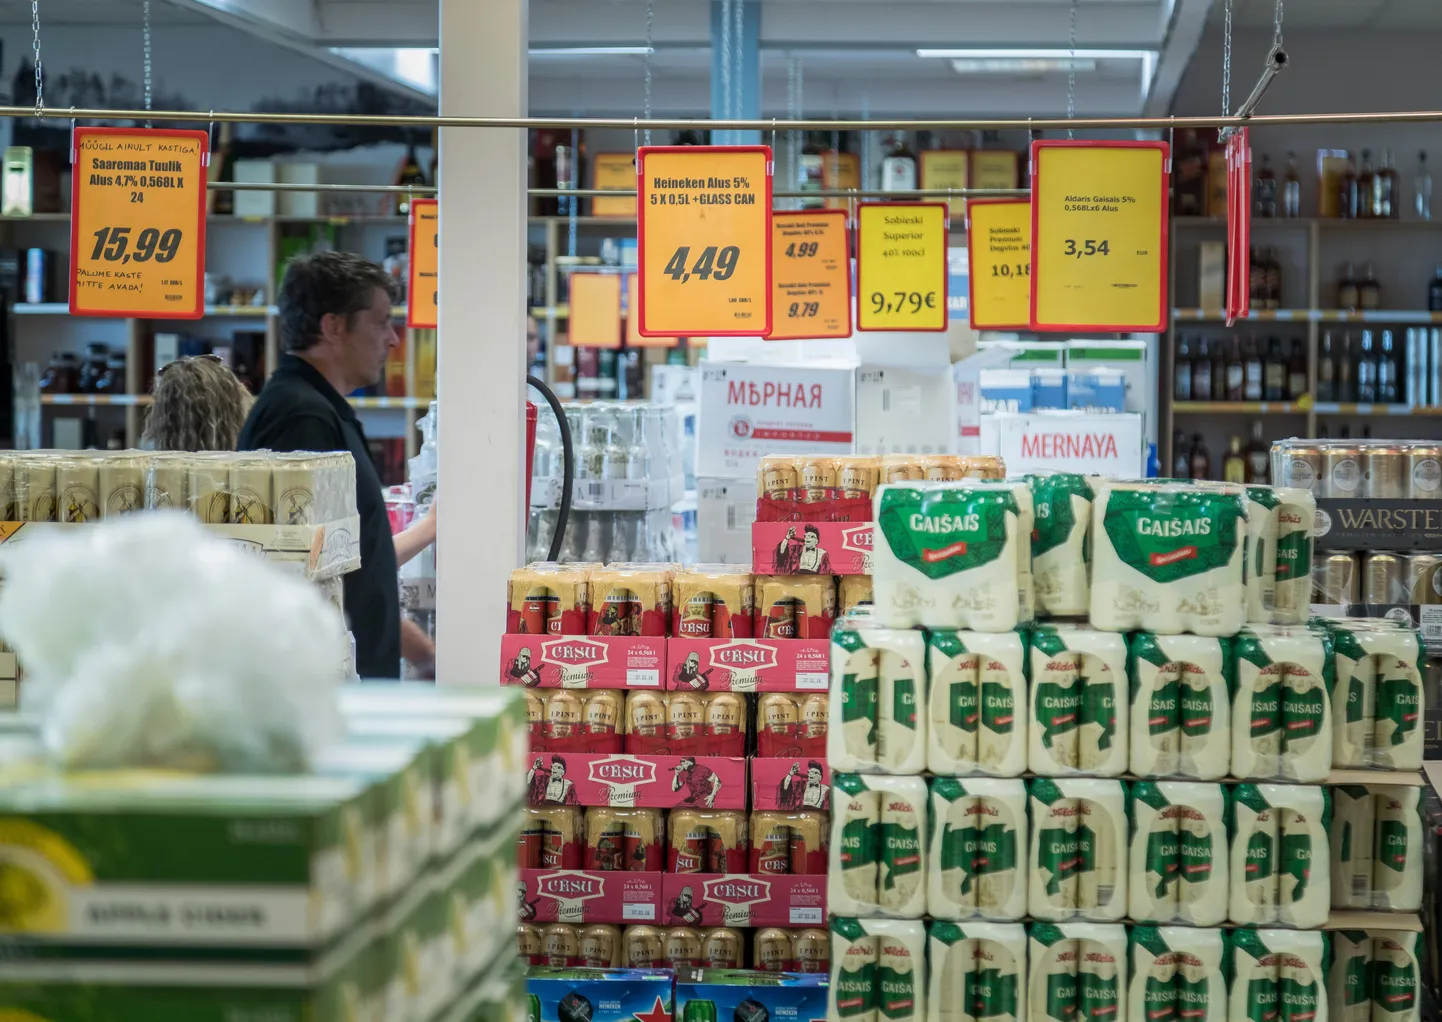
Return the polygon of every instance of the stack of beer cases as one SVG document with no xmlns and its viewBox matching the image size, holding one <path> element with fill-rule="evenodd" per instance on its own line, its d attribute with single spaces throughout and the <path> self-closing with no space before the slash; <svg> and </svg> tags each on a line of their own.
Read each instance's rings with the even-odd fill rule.
<svg viewBox="0 0 1442 1022">
<path fill-rule="evenodd" d="M 519 822 L 525 737 L 522 702 L 512 693 L 387 684 L 358 684 L 344 688 L 340 703 L 348 734 L 315 756 L 305 775 L 204 775 L 128 770 L 60 774 L 43 764 L 34 719 L 0 714 L 0 938 L 6 951 L 0 982 L 0 1016 L 19 1019 L 181 1019 L 214 1022 L 244 1018 L 323 1022 L 371 1018 L 455 1022 L 516 1017 L 523 991 L 508 927 L 515 899 L 514 836 Z"/>
<path fill-rule="evenodd" d="M 828 714 L 827 634 L 835 616 L 836 584 L 830 576 L 759 577 L 730 565 L 534 565 L 516 571 L 511 579 L 509 630 L 502 643 L 501 682 L 526 687 L 532 747 L 526 774 L 529 809 L 518 847 L 521 889 L 519 941 L 522 954 L 532 965 L 552 967 L 716 967 L 827 971 L 824 897 L 829 786 L 824 759 Z"/>
<path fill-rule="evenodd" d="M 886 484 L 875 498 L 874 607 L 844 616 L 832 632 L 830 757 L 835 798 L 828 899 L 833 935 L 830 1019 L 1030 1018 L 1033 1022 L 1190 1015 L 1202 1022 L 1270 1015 L 1323 1017 L 1338 1012 L 1411 1020 L 1418 1018 L 1422 834 L 1418 808 L 1422 699 L 1416 631 L 1383 620 L 1307 620 L 1312 511 L 1308 493 L 1271 487 L 1111 482 L 1055 473 L 1014 483 Z"/>
</svg>

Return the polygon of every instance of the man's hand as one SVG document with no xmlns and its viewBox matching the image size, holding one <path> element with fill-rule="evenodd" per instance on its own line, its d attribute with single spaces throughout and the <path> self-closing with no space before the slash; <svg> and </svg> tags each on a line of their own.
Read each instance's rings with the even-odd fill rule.
<svg viewBox="0 0 1442 1022">
<path fill-rule="evenodd" d="M 437 533 L 437 496 L 433 496 L 429 512 L 426 516 L 416 521 L 408 528 L 393 537 L 398 567 L 406 563 L 435 542 Z"/>
</svg>

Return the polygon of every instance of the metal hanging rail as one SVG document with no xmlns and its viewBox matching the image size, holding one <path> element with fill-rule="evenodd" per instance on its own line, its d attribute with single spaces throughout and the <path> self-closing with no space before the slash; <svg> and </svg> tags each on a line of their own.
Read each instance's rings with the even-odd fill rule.
<svg viewBox="0 0 1442 1022">
<path fill-rule="evenodd" d="M 960 188 L 950 189 L 933 188 L 898 191 L 882 191 L 874 189 L 858 189 L 807 191 L 773 191 L 773 198 L 815 198 L 852 199 L 882 197 L 890 199 L 907 198 L 960 199 L 976 198 L 1029 197 L 1029 189 Z M 210 181 L 206 187 L 213 191 L 296 192 L 305 193 L 336 192 L 343 193 L 429 195 L 439 194 L 437 187 L 426 185 L 389 185 Z M 591 198 L 602 197 L 635 198 L 637 191 L 589 189 L 527 188 L 528 196 L 552 198 Z"/>
</svg>

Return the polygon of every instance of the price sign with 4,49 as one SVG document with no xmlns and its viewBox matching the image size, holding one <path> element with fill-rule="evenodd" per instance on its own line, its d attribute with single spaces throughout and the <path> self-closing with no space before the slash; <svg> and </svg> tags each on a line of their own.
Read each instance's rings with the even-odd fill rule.
<svg viewBox="0 0 1442 1022">
<path fill-rule="evenodd" d="M 70 312 L 75 315 L 186 319 L 200 318 L 204 311 L 205 188 L 209 138 L 205 132 L 160 129 L 76 128 L 75 133 L 76 160 L 73 168 L 70 285 Z"/>
<path fill-rule="evenodd" d="M 642 147 L 638 152 L 638 331 L 641 336 L 716 335 L 766 335 L 771 325 L 771 150 L 767 147 L 680 147 Z"/>
<path fill-rule="evenodd" d="M 910 331 L 945 331 L 948 319 L 947 206 L 942 203 L 862 203 L 858 208 L 858 283 L 857 324 L 859 330 Z"/>
</svg>

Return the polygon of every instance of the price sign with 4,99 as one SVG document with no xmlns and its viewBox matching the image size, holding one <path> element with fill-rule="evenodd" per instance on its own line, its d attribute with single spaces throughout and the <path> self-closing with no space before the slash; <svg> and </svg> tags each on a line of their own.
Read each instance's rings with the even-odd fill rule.
<svg viewBox="0 0 1442 1022">
<path fill-rule="evenodd" d="M 70 312 L 75 315 L 186 319 L 199 319 L 204 313 L 205 189 L 209 153 L 207 132 L 158 129 L 81 127 L 74 130 L 75 161 L 73 167 L 70 284 Z"/>
<path fill-rule="evenodd" d="M 772 255 L 773 263 L 772 326 L 768 340 L 843 338 L 851 336 L 851 275 L 847 215 L 845 210 L 805 210 L 773 213 Z"/>
<path fill-rule="evenodd" d="M 1160 332 L 1166 325 L 1169 145 L 1162 142 L 1104 142 L 1038 141 L 1033 144 L 1030 328 L 1035 330 Z"/>
<path fill-rule="evenodd" d="M 412 199 L 409 217 L 408 282 L 407 287 L 407 326 L 411 328 L 438 328 L 439 253 L 438 248 L 438 199 Z"/>
<path fill-rule="evenodd" d="M 678 147 L 642 147 L 638 152 L 638 188 L 639 333 L 644 336 L 710 335 L 766 335 L 771 327 L 771 246 L 772 160 L 770 147 Z"/>
<path fill-rule="evenodd" d="M 858 206 L 857 276 L 858 280 L 857 324 L 859 330 L 892 331 L 946 331 L 948 319 L 947 206 L 943 203 L 863 203 Z"/>
</svg>

